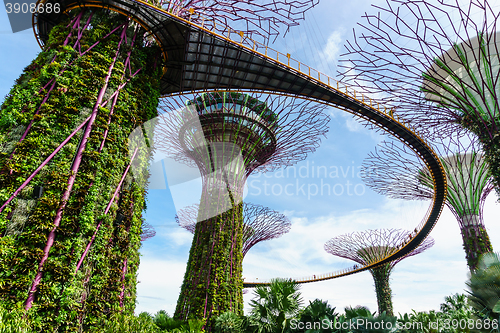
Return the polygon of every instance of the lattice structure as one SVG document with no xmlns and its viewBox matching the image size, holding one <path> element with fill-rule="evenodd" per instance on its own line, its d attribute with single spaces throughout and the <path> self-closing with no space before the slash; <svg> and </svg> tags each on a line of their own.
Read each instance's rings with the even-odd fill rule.
<svg viewBox="0 0 500 333">
<path fill-rule="evenodd" d="M 283 234 L 288 233 L 291 227 L 291 223 L 286 216 L 278 212 L 259 205 L 247 203 L 243 203 L 243 243 L 242 252 L 244 257 L 249 250 L 255 245 L 263 241 L 281 237 Z M 193 205 L 180 210 L 176 216 L 176 222 L 185 229 L 194 234 L 199 214 L 199 205 Z"/>
<path fill-rule="evenodd" d="M 399 250 L 402 246 L 413 234 L 407 231 L 399 229 L 380 229 L 378 230 L 370 230 L 362 232 L 356 232 L 335 237 L 326 242 L 324 247 L 327 252 L 333 255 L 352 260 L 363 266 L 376 262 Z M 390 287 L 390 275 L 395 265 L 402 260 L 411 256 L 421 253 L 434 245 L 434 240 L 429 237 L 422 242 L 419 246 L 409 253 L 389 263 L 382 265 L 370 270 L 375 282 L 379 314 L 384 311 L 389 315 L 393 315 L 392 294 Z"/>
<path fill-rule="evenodd" d="M 171 1 L 162 1 L 162 8 L 180 17 L 190 20 L 195 23 L 206 26 L 208 29 L 223 33 L 227 32 L 228 27 L 242 31 L 246 35 L 254 39 L 259 38 L 267 42 L 271 39 L 273 41 L 283 30 L 299 24 L 300 20 L 304 19 L 304 12 L 318 4 L 320 0 L 290 0 L 284 1 L 276 0 L 266 1 L 244 0 L 237 1 L 225 0 L 173 0 Z"/>
<path fill-rule="evenodd" d="M 487 196 L 493 189 L 492 178 L 489 172 L 489 167 L 480 149 L 480 145 L 471 140 L 472 136 L 466 136 L 460 139 L 450 138 L 436 142 L 436 147 L 441 156 L 441 160 L 447 175 L 448 193 L 446 204 L 455 216 L 460 228 L 468 265 L 472 271 L 476 268 L 479 256 L 483 253 L 492 251 L 492 247 L 484 225 L 483 216 L 483 205 Z M 414 154 L 405 147 L 392 141 L 385 141 L 363 162 L 363 180 L 368 186 L 376 191 L 389 197 L 410 200 L 432 199 L 434 194 L 429 171 Z"/>
<path fill-rule="evenodd" d="M 464 129 L 475 133 L 483 144 L 486 158 L 490 165 L 497 189 L 500 189 L 500 138 L 497 134 L 499 129 L 500 69 L 500 35 L 497 31 L 500 20 L 498 2 L 483 0 L 462 1 L 428 0 L 390 0 L 385 7 L 377 7 L 381 12 L 373 15 L 367 15 L 357 31 L 355 39 L 347 44 L 347 52 L 343 57 L 343 75 L 345 80 L 353 85 L 362 87 L 383 102 L 391 105 L 396 113 L 424 131 L 434 127 L 433 133 L 443 137 Z"/>
<path fill-rule="evenodd" d="M 236 91 L 220 91 L 164 98 L 160 100 L 160 108 L 164 113 L 160 115 L 161 119 L 155 131 L 157 147 L 166 154 L 174 157 L 187 165 L 198 166 L 195 160 L 187 153 L 183 145 L 193 145 L 187 149 L 194 151 L 194 147 L 207 146 L 206 140 L 201 139 L 184 144 L 180 139 L 180 130 L 186 123 L 200 119 L 200 124 L 218 122 L 224 117 L 224 130 L 232 131 L 236 128 L 229 124 L 245 120 L 258 127 L 260 131 L 267 131 L 271 136 L 264 138 L 243 156 L 245 164 L 245 172 L 247 176 L 253 172 L 271 172 L 283 167 L 290 166 L 306 158 L 308 154 L 315 151 L 319 146 L 321 137 L 325 135 L 328 129 L 329 118 L 323 114 L 325 107 L 316 103 L 270 93 L 254 93 L 248 94 Z M 252 138 L 243 138 L 237 143 L 240 147 L 251 144 Z M 207 131 L 206 135 L 212 136 L 217 133 Z M 249 125 L 242 122 L 238 128 Z M 223 107 L 216 106 L 215 103 L 222 103 Z M 198 130 L 193 125 L 190 130 Z M 265 151 L 260 145 L 266 146 Z"/>
<path fill-rule="evenodd" d="M 220 91 L 198 94 L 191 97 L 181 96 L 163 100 L 161 108 L 165 111 L 155 130 L 156 149 L 181 162 L 199 168 L 203 183 L 202 197 L 196 227 L 185 277 L 175 315 L 178 319 L 186 319 L 191 316 L 210 318 L 228 310 L 241 313 L 242 309 L 243 210 L 242 205 L 243 186 L 248 175 L 255 171 L 262 172 L 293 164 L 303 159 L 318 147 L 321 138 L 326 132 L 329 119 L 319 104 L 286 97 L 266 94 L 245 94 L 235 91 Z"/>
</svg>

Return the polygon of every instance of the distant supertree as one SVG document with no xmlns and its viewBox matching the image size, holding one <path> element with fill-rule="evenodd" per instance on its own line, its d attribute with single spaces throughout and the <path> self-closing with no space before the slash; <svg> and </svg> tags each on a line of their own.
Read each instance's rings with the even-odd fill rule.
<svg viewBox="0 0 500 333">
<path fill-rule="evenodd" d="M 118 312 L 133 313 L 135 306 L 136 272 L 138 268 L 142 213 L 148 175 L 149 149 L 131 149 L 129 135 L 156 116 L 159 97 L 163 92 L 166 69 L 186 64 L 164 63 L 172 49 L 183 50 L 189 42 L 185 35 L 188 28 L 168 30 L 167 26 L 179 20 L 160 13 L 159 7 L 167 8 L 184 17 L 220 32 L 231 28 L 268 39 L 278 34 L 279 29 L 296 25 L 306 10 L 314 6 L 317 0 L 266 1 L 264 5 L 253 0 L 233 1 L 164 1 L 154 0 L 132 1 L 82 0 L 76 1 L 41 0 L 33 17 L 35 35 L 43 50 L 24 70 L 0 107 L 0 270 L 0 302 L 8 308 L 22 302 L 26 311 L 34 312 L 41 320 L 42 330 L 87 331 L 101 319 Z M 171 92 L 182 93 L 181 77 L 175 77 Z M 130 295 L 123 298 L 123 281 Z M 131 167 L 145 172 L 130 172 Z M 75 312 L 80 320 L 74 320 Z"/>
<path fill-rule="evenodd" d="M 493 188 L 488 165 L 482 153 L 478 144 L 470 141 L 471 137 L 467 136 L 460 140 L 446 139 L 435 146 L 447 175 L 448 193 L 446 204 L 454 215 L 459 225 L 461 232 L 468 265 L 472 271 L 476 268 L 479 256 L 484 253 L 492 251 L 492 247 L 483 220 L 483 206 L 486 198 Z M 433 199 L 434 193 L 430 173 L 426 167 L 415 154 L 405 147 L 390 141 L 385 141 L 363 163 L 362 176 L 365 183 L 371 188 L 380 193 L 392 198 L 414 200 Z"/>
<path fill-rule="evenodd" d="M 260 37 L 267 41 L 275 39 L 279 35 L 283 28 L 287 31 L 290 27 L 298 25 L 300 20 L 305 18 L 303 13 L 318 4 L 320 0 L 288 0 L 284 1 L 278 0 L 257 1 L 253 0 L 241 0 L 237 1 L 231 0 L 165 0 L 161 2 L 163 9 L 183 18 L 189 19 L 193 22 L 200 24 L 219 32 L 224 33 L 228 27 L 242 31 L 249 37 L 253 38 Z"/>
<path fill-rule="evenodd" d="M 247 203 L 243 203 L 243 246 L 242 248 L 243 258 L 252 247 L 260 242 L 280 237 L 284 234 L 289 232 L 291 225 L 290 220 L 284 215 L 278 212 L 259 205 Z M 176 222 L 185 229 L 194 234 L 196 228 L 197 220 L 199 213 L 199 205 L 193 205 L 180 210 L 176 216 Z"/>
<path fill-rule="evenodd" d="M 141 238 L 141 242 L 143 242 L 155 236 L 156 235 L 156 231 L 154 229 L 149 223 L 145 222 L 143 222 L 142 227 Z"/>
<path fill-rule="evenodd" d="M 353 42 L 347 43 L 347 52 L 344 56 L 342 75 L 346 81 L 371 93 L 386 105 L 392 105 L 398 115 L 409 120 L 422 131 L 436 126 L 435 134 L 442 136 L 465 129 L 477 135 L 483 145 L 486 159 L 491 167 L 497 192 L 500 188 L 500 107 L 500 34 L 498 30 L 500 8 L 498 2 L 483 0 L 460 1 L 436 0 L 388 0 L 386 6 L 377 8 L 381 11 L 374 15 L 365 15 L 366 20 L 360 26 Z"/>
<path fill-rule="evenodd" d="M 380 229 L 361 232 L 356 232 L 335 237 L 326 242 L 324 247 L 327 252 L 336 256 L 352 260 L 363 266 L 379 261 L 395 252 L 406 242 L 411 238 L 412 234 L 407 231 L 399 229 Z M 389 263 L 384 264 L 370 270 L 374 279 L 378 305 L 378 311 L 380 315 L 384 310 L 388 315 L 393 316 L 392 294 L 390 286 L 390 275 L 394 266 L 402 260 L 411 256 L 421 253 L 434 245 L 434 240 L 429 237 L 411 252 Z"/>
<path fill-rule="evenodd" d="M 254 171 L 263 172 L 294 164 L 303 159 L 319 145 L 320 139 L 326 132 L 329 119 L 318 104 L 293 98 L 263 93 L 250 95 L 238 92 L 220 91 L 200 94 L 190 97 L 182 96 L 163 100 L 162 109 L 166 111 L 155 129 L 156 148 L 188 166 L 196 167 L 200 172 L 203 184 L 202 194 L 196 227 L 185 276 L 175 315 L 179 320 L 193 316 L 210 318 L 228 310 L 242 314 L 243 211 L 242 206 L 243 190 L 246 178 Z"/>
</svg>

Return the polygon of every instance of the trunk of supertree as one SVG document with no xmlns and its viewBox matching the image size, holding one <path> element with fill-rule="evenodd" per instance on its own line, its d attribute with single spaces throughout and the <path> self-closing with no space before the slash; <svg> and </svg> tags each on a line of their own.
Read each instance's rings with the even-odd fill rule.
<svg viewBox="0 0 500 333">
<path fill-rule="evenodd" d="M 26 309 L 41 318 L 44 330 L 75 331 L 80 325 L 78 317 L 83 318 L 83 327 L 88 327 L 107 314 L 119 311 L 123 262 L 128 260 L 125 284 L 132 287 L 137 264 L 146 174 L 128 175 L 130 188 L 122 190 L 105 215 L 106 205 L 111 201 L 129 163 L 128 135 L 138 126 L 156 116 L 161 72 L 158 47 L 146 47 L 142 29 L 125 17 L 115 13 L 98 9 L 90 11 L 73 11 L 70 20 L 53 27 L 45 49 L 24 71 L 1 106 L 0 129 L 0 203 L 9 202 L 0 208 L 0 271 L 5 273 L 0 276 L 0 299 L 7 307 L 23 301 Z M 118 211 L 130 210 L 130 201 L 135 203 L 131 214 L 124 219 L 130 230 L 113 224 Z M 134 305 L 134 286 L 124 298 L 124 307 L 131 313 Z M 99 224 L 99 229 L 80 270 L 75 269 Z M 134 163 L 146 165 L 149 159 L 145 150 L 141 150 Z"/>
<path fill-rule="evenodd" d="M 91 280 L 87 278 L 83 284 L 83 288 L 90 290 L 81 297 L 79 309 L 81 309 L 79 317 L 83 331 L 87 330 L 91 325 L 91 318 L 99 318 L 99 315 L 120 312 L 130 315 L 134 313 L 136 293 L 136 277 L 140 260 L 139 255 L 141 227 L 142 223 L 142 211 L 144 207 L 144 198 L 145 192 L 143 186 L 139 186 L 131 177 L 127 177 L 121 191 L 121 195 L 118 205 L 118 211 L 115 218 L 111 223 L 114 231 L 104 239 L 97 238 L 93 240 L 101 245 L 102 251 L 90 251 L 81 267 L 81 271 L 91 271 Z M 101 291 L 106 290 L 107 294 Z"/>
<path fill-rule="evenodd" d="M 392 292 L 390 286 L 390 275 L 392 268 L 389 264 L 385 264 L 370 271 L 374 279 L 377 298 L 378 308 L 378 313 L 380 314 L 385 311 L 388 316 L 393 316 Z"/>
<path fill-rule="evenodd" d="M 463 219 L 463 223 L 461 227 L 461 231 L 463 242 L 463 246 L 466 253 L 467 264 L 471 272 L 475 271 L 479 262 L 480 256 L 485 253 L 492 252 L 493 250 L 487 231 L 482 223 L 478 223 L 479 217 L 475 215 L 471 215 Z"/>
<path fill-rule="evenodd" d="M 233 206 L 231 210 L 197 224 L 191 248 L 184 279 L 175 314 L 175 318 L 185 320 L 189 318 L 206 318 L 206 332 L 211 332 L 214 318 L 227 311 L 231 311 L 239 315 L 243 315 L 243 300 L 242 291 L 243 287 L 242 274 L 242 264 L 243 256 L 242 252 L 243 240 L 243 205 L 240 203 Z"/>
</svg>

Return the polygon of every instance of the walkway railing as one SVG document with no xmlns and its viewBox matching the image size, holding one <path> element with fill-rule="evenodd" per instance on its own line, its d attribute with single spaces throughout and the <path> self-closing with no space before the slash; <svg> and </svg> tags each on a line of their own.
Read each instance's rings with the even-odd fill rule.
<svg viewBox="0 0 500 333">
<path fill-rule="evenodd" d="M 238 31 L 226 26 L 221 27 L 221 23 L 217 23 L 215 19 L 206 17 L 192 9 L 186 11 L 190 16 L 186 18 L 177 15 L 184 10 L 178 6 L 173 6 L 168 11 L 154 7 L 140 0 L 133 0 L 136 2 L 141 3 L 162 12 L 179 20 L 187 22 L 222 38 L 230 41 L 267 59 L 277 63 L 308 78 L 310 80 L 324 86 L 328 87 L 349 98 L 391 118 L 405 127 L 418 136 L 424 141 L 419 132 L 397 115 L 395 108 L 388 108 L 380 103 L 376 100 L 362 93 L 358 92 L 350 86 L 339 81 L 293 58 L 290 53 L 283 53 L 274 49 L 263 43 L 256 41 L 245 35 L 244 31 Z"/>
</svg>

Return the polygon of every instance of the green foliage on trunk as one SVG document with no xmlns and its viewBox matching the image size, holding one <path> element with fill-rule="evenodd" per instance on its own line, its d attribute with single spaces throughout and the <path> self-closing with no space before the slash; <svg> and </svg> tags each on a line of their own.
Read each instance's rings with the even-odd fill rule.
<svg viewBox="0 0 500 333">
<path fill-rule="evenodd" d="M 385 312 L 389 316 L 393 316 L 392 293 L 390 286 L 390 275 L 392 268 L 390 264 L 386 264 L 379 267 L 375 268 L 370 271 L 374 279 L 377 298 L 378 308 L 379 315 Z"/>
<path fill-rule="evenodd" d="M 242 278 L 243 212 L 242 203 L 236 205 L 230 210 L 219 215 L 197 224 L 191 248 L 184 279 L 175 314 L 175 318 L 185 320 L 192 318 L 207 318 L 207 328 L 210 329 L 214 324 L 212 319 L 227 311 L 233 312 L 239 315 L 243 315 L 243 299 L 242 295 L 243 283 Z"/>
<path fill-rule="evenodd" d="M 479 261 L 480 256 L 493 250 L 488 234 L 484 227 L 479 225 L 475 226 L 463 227 L 461 233 L 462 233 L 463 245 L 466 255 L 467 263 L 470 270 L 473 271 L 477 268 Z"/>
<path fill-rule="evenodd" d="M 95 325 L 100 317 L 121 311 L 131 314 L 135 306 L 136 274 L 139 262 L 140 235 L 147 173 L 130 175 L 108 215 L 104 216 L 104 211 L 129 162 L 128 137 L 134 128 L 156 116 L 161 68 L 154 65 L 160 51 L 155 47 L 145 47 L 139 30 L 134 48 L 123 43 L 103 100 L 108 100 L 113 92 L 127 80 L 131 80 L 121 91 L 109 124 L 111 100 L 106 107 L 100 107 L 68 202 L 47 261 L 43 268 L 43 276 L 35 297 L 34 307 L 28 312 L 36 313 L 45 331 L 57 329 L 66 332 L 76 331 L 80 326 L 85 330 Z M 92 28 L 84 31 L 81 43 L 83 51 L 96 42 L 101 43 L 82 57 L 73 47 L 77 37 L 74 31 L 67 46 L 62 45 L 70 31 L 68 20 L 53 27 L 45 49 L 24 71 L 1 106 L 0 119 L 0 202 L 4 202 L 66 137 L 90 115 L 118 47 L 121 31 L 103 40 L 107 33 L 126 21 L 124 16 L 96 9 L 92 21 Z M 37 270 L 63 194 L 66 188 L 71 166 L 80 142 L 82 130 L 69 142 L 0 215 L 0 300 L 7 308 L 22 304 L 26 299 Z M 101 219 L 103 223 L 81 269 L 75 274 L 76 265 Z M 124 309 L 119 306 L 122 271 L 124 260 L 128 259 L 125 286 Z M 124 66 L 128 51 L 132 51 L 131 62 L 132 69 L 142 69 L 138 75 L 131 78 Z M 145 150 L 141 150 L 136 160 L 137 165 L 147 165 L 149 157 Z M 45 104 L 41 104 L 49 88 L 41 89 L 54 79 L 56 83 Z M 39 199 L 33 196 L 34 186 L 44 186 L 43 194 Z M 98 152 L 105 130 L 109 131 L 102 153 Z M 136 28 L 131 24 L 127 33 L 129 44 Z M 31 122 L 32 126 L 24 140 L 19 143 L 21 137 Z M 114 223 L 118 212 L 124 216 L 120 224 Z M 91 12 L 83 13 L 82 21 L 86 21 Z M 70 16 L 79 14 L 77 9 Z"/>
</svg>

